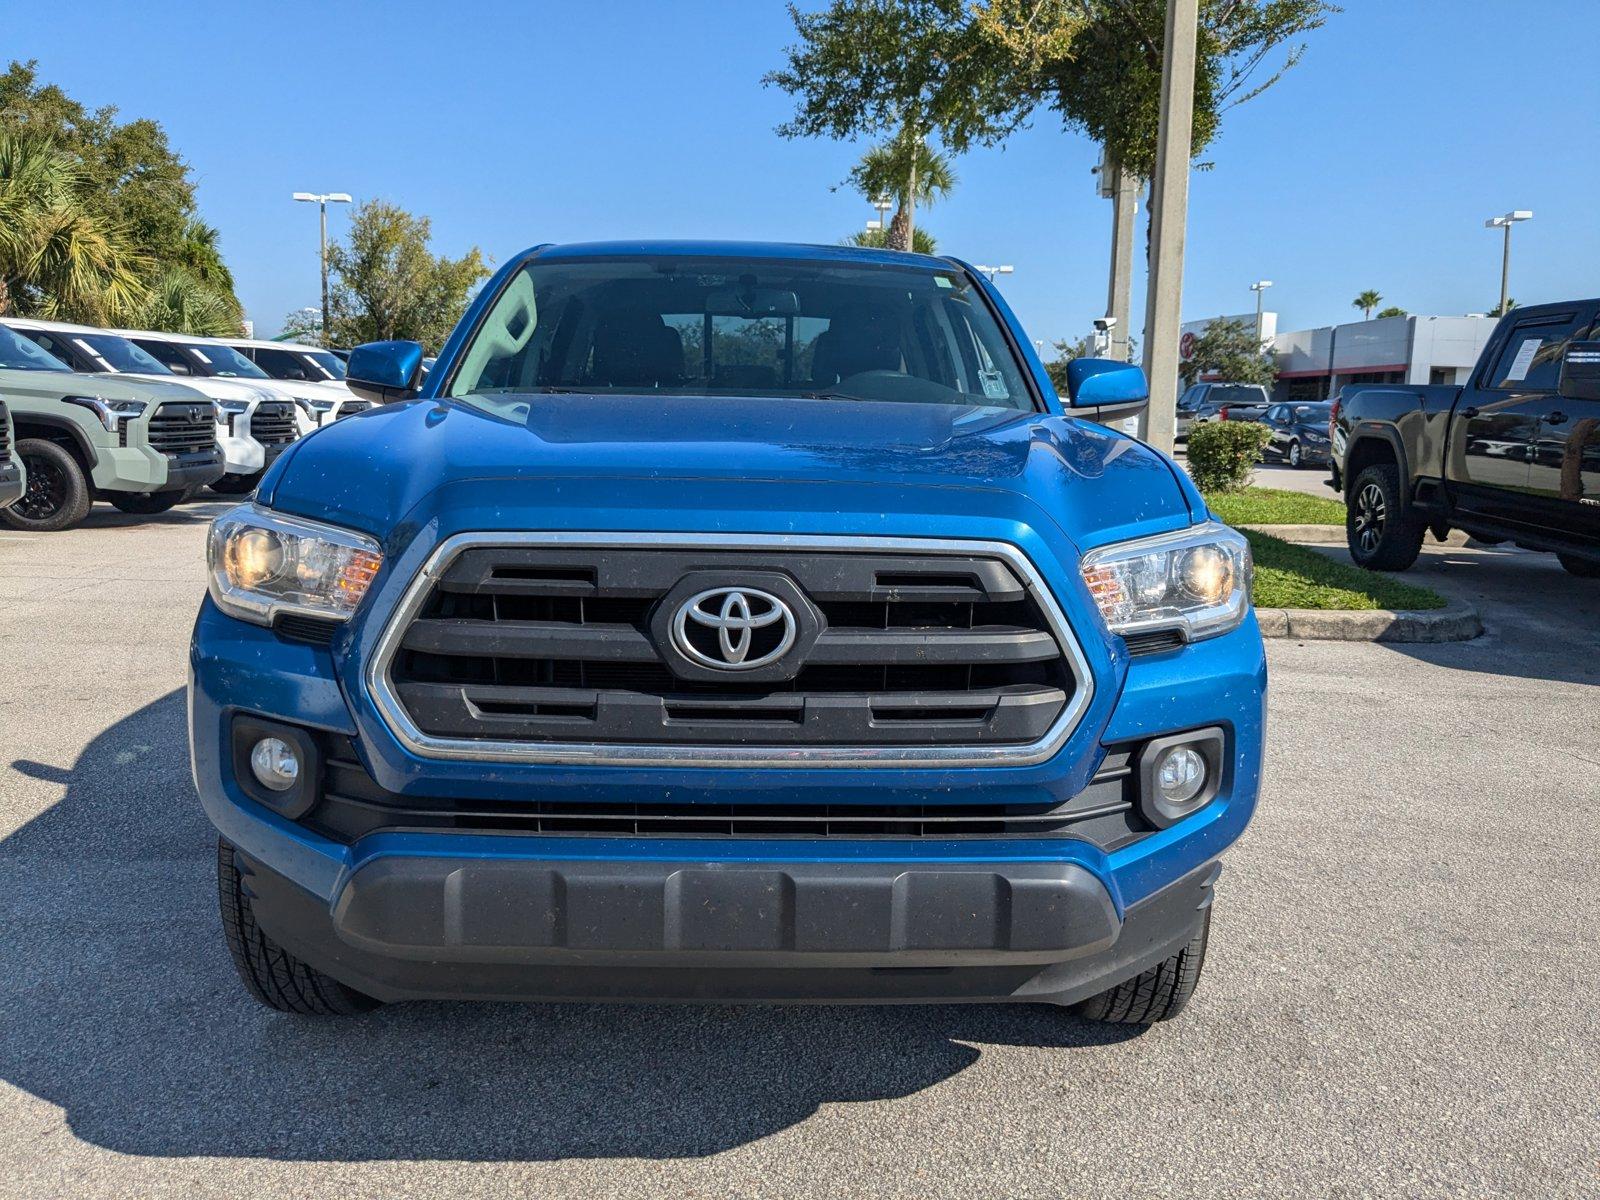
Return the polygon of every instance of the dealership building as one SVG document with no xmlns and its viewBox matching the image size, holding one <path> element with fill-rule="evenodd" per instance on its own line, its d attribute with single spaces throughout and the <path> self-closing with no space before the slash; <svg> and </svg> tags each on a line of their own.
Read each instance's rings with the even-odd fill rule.
<svg viewBox="0 0 1600 1200">
<path fill-rule="evenodd" d="M 1497 321 L 1487 316 L 1399 316 L 1284 332 L 1276 331 L 1276 314 L 1265 313 L 1262 324 L 1263 339 L 1275 355 L 1279 378 L 1273 392 L 1275 400 L 1311 400 L 1328 398 L 1346 384 L 1400 383 L 1421 384 L 1464 384 Z M 1185 324 L 1182 332 L 1199 336 L 1215 319 L 1239 320 L 1253 327 L 1256 314 L 1237 317 L 1210 318 Z M 1192 344 L 1192 337 L 1181 339 L 1184 353 Z"/>
</svg>

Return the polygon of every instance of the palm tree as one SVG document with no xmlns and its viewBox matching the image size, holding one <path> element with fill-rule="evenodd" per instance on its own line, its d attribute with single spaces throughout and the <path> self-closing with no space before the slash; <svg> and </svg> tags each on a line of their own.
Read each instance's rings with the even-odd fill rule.
<svg viewBox="0 0 1600 1200">
<path fill-rule="evenodd" d="M 894 139 L 869 150 L 851 172 L 850 181 L 869 201 L 885 195 L 896 201 L 897 208 L 887 232 L 886 243 L 889 248 L 907 250 L 913 248 L 915 235 L 915 209 L 918 203 L 930 205 L 951 192 L 957 181 L 948 157 L 933 150 L 924 139 L 903 132 Z"/>
<path fill-rule="evenodd" d="M 873 248 L 889 248 L 889 230 L 869 229 L 856 232 L 846 239 L 846 244 Z M 931 255 L 937 252 L 937 243 L 935 237 L 922 226 L 914 228 L 911 248 L 915 253 Z"/>
<path fill-rule="evenodd" d="M 1376 290 L 1368 289 L 1358 294 L 1352 302 L 1353 306 L 1363 310 L 1365 319 L 1370 320 L 1374 311 L 1382 301 L 1382 296 Z"/>
<path fill-rule="evenodd" d="M 0 313 L 18 310 L 41 316 L 112 325 L 127 320 L 146 297 L 145 259 L 129 245 L 124 231 L 92 209 L 80 165 L 46 140 L 33 136 L 0 136 Z"/>
<path fill-rule="evenodd" d="M 142 327 L 157 330 L 206 336 L 237 336 L 242 326 L 230 297 L 202 282 L 184 267 L 169 266 L 162 271 L 136 317 L 136 323 Z"/>
</svg>

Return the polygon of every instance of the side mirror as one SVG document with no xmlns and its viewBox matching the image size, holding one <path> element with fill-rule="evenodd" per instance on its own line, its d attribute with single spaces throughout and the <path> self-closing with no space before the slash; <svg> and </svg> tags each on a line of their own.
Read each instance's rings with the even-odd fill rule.
<svg viewBox="0 0 1600 1200">
<path fill-rule="evenodd" d="M 1079 358 L 1067 363 L 1068 404 L 1071 409 L 1095 409 L 1094 416 L 1102 418 L 1128 415 L 1144 409 L 1148 401 L 1148 383 L 1140 367 L 1114 360 L 1091 358 Z"/>
<path fill-rule="evenodd" d="M 1569 399 L 1593 401 L 1600 401 L 1600 341 L 1575 341 L 1569 344 L 1563 356 L 1557 389 L 1560 396 Z"/>
<path fill-rule="evenodd" d="M 396 340 L 363 344 L 352 350 L 347 363 L 346 385 L 358 396 L 381 403 L 410 398 L 415 395 L 419 383 L 424 348 L 415 341 Z"/>
</svg>

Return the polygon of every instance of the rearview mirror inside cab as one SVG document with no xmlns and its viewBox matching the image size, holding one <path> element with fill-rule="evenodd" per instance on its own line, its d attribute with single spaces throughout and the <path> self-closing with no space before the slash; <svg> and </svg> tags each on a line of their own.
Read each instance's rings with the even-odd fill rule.
<svg viewBox="0 0 1600 1200">
<path fill-rule="evenodd" d="M 1558 384 L 1558 392 L 1561 397 L 1580 400 L 1600 401 L 1600 341 L 1577 341 L 1570 343 L 1563 357 Z"/>
</svg>

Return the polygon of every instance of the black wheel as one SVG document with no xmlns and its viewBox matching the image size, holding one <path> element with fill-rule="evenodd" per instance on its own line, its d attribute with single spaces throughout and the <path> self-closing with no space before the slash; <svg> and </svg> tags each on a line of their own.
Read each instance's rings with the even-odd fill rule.
<svg viewBox="0 0 1600 1200">
<path fill-rule="evenodd" d="M 187 499 L 190 494 L 187 489 L 140 494 L 134 493 L 112 493 L 104 497 L 121 512 L 136 515 L 153 515 L 165 512 Z"/>
<path fill-rule="evenodd" d="M 0 512 L 0 522 L 12 529 L 33 532 L 52 532 L 67 529 L 82 521 L 92 505 L 89 483 L 82 468 L 72 454 L 55 442 L 30 438 L 18 441 L 14 449 L 26 471 L 26 491 L 14 504 Z"/>
<path fill-rule="evenodd" d="M 1589 579 L 1600 579 L 1600 562 L 1570 554 L 1557 554 L 1558 560 L 1565 570 L 1577 577 Z"/>
<path fill-rule="evenodd" d="M 1150 970 L 1081 1002 L 1075 1009 L 1078 1014 L 1090 1020 L 1127 1024 L 1152 1024 L 1178 1016 L 1195 992 L 1205 961 L 1211 913 L 1208 907 L 1200 932 L 1180 951 Z"/>
<path fill-rule="evenodd" d="M 231 496 L 247 494 L 254 491 L 264 471 L 248 474 L 226 474 L 209 485 L 211 490 L 219 494 Z"/>
<path fill-rule="evenodd" d="M 1303 466 L 1302 453 L 1299 440 L 1291 440 L 1288 450 L 1288 454 L 1287 458 L 1288 464 L 1291 468 L 1298 469 Z"/>
<path fill-rule="evenodd" d="M 267 936 L 256 922 L 244 890 L 234 847 L 219 837 L 217 855 L 218 891 L 223 929 L 232 960 L 245 987 L 257 1001 L 275 1010 L 302 1015 L 336 1016 L 358 1014 L 376 1008 L 380 1002 L 350 988 L 301 961 Z"/>
<path fill-rule="evenodd" d="M 1397 467 L 1392 464 L 1377 464 L 1364 469 L 1354 481 L 1347 510 L 1347 542 L 1350 554 L 1357 565 L 1374 570 L 1399 571 L 1409 568 L 1418 557 L 1426 530 L 1426 522 L 1415 514 L 1401 512 L 1402 491 Z"/>
</svg>

